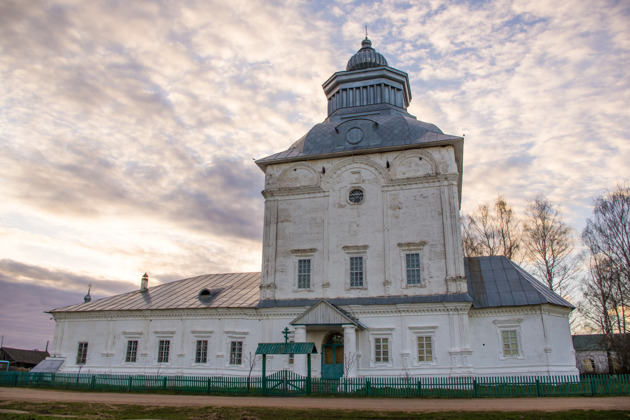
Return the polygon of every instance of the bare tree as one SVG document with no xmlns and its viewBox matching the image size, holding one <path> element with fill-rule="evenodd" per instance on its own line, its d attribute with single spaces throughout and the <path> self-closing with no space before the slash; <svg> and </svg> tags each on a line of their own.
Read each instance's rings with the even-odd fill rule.
<svg viewBox="0 0 630 420">
<path fill-rule="evenodd" d="M 464 215 L 461 220 L 464 251 L 466 257 L 503 255 L 512 260 L 521 258 L 521 224 L 510 205 L 499 195 L 492 206 L 488 203 L 480 204 L 475 211 L 468 215 Z"/>
<path fill-rule="evenodd" d="M 344 378 L 349 378 L 349 376 L 353 371 L 356 366 L 357 362 L 357 357 L 355 353 L 354 352 L 350 352 L 344 355 L 344 357 L 343 374 Z"/>
<path fill-rule="evenodd" d="M 523 241 L 526 251 L 526 257 L 533 270 L 533 274 L 543 281 L 553 291 L 564 297 L 569 297 L 575 289 L 571 287 L 570 281 L 578 274 L 580 266 L 580 258 L 575 253 L 575 243 L 573 231 L 564 221 L 558 210 L 544 196 L 539 196 L 528 203 L 523 229 Z"/>
<path fill-rule="evenodd" d="M 593 218 L 587 220 L 587 225 L 582 234 L 583 241 L 593 255 L 602 255 L 609 260 L 612 267 L 620 273 L 625 288 L 628 289 L 630 280 L 630 187 L 617 185 L 614 189 L 599 197 L 595 201 Z"/>
<path fill-rule="evenodd" d="M 616 272 L 611 269 L 607 259 L 596 256 L 591 256 L 589 260 L 589 265 L 588 276 L 582 283 L 582 292 L 585 299 L 579 307 L 580 312 L 585 321 L 597 330 L 603 332 L 603 344 L 606 349 L 607 356 L 610 373 L 613 373 L 613 339 L 615 331 L 621 327 L 618 316 L 619 312 L 618 304 L 619 300 L 617 283 Z"/>
<path fill-rule="evenodd" d="M 594 203 L 593 217 L 587 220 L 587 224 L 582 234 L 582 239 L 590 254 L 589 276 L 584 285 L 586 315 L 597 325 L 604 335 L 611 371 L 615 365 L 612 361 L 612 353 L 623 370 L 630 367 L 630 353 L 626 334 L 628 330 L 626 309 L 630 298 L 630 187 L 617 185 L 616 187 L 596 199 Z"/>
<path fill-rule="evenodd" d="M 253 352 L 249 352 L 244 358 L 245 361 L 249 369 L 248 373 L 247 384 L 247 388 L 249 391 L 250 387 L 250 383 L 251 377 L 252 372 L 256 365 L 257 357 L 257 355 L 252 353 Z"/>
</svg>

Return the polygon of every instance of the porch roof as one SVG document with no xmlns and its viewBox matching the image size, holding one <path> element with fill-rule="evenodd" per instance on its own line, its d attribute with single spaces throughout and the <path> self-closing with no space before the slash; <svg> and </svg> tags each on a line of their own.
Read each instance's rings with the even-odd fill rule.
<svg viewBox="0 0 630 420">
<path fill-rule="evenodd" d="M 255 354 L 317 354 L 317 352 L 315 344 L 311 342 L 289 342 L 287 343 L 259 343 Z"/>
</svg>

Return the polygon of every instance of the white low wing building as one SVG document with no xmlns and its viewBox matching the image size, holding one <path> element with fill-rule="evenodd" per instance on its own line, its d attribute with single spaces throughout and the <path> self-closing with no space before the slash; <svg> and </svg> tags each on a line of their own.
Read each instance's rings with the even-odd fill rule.
<svg viewBox="0 0 630 420">
<path fill-rule="evenodd" d="M 313 359 L 313 375 L 328 378 L 363 376 L 577 375 L 568 319 L 572 306 L 505 257 L 463 258 L 459 218 L 462 187 L 463 138 L 442 133 L 435 125 L 419 121 L 405 111 L 412 97 L 407 74 L 388 66 L 385 58 L 374 50 L 367 37 L 344 71 L 335 73 L 322 85 L 328 100 L 328 117 L 286 150 L 255 162 L 265 172 L 265 205 L 262 272 L 203 275 L 150 288 L 145 277 L 140 290 L 50 311 L 56 322 L 53 356 L 64 361 L 61 372 L 199 375 L 237 375 L 260 374 L 261 364 L 254 354 L 259 343 L 284 342 L 283 329 L 288 328 L 292 342 L 315 342 L 318 353 Z M 277 355 L 268 357 L 267 372 L 286 369 L 306 375 L 306 355 Z"/>
</svg>

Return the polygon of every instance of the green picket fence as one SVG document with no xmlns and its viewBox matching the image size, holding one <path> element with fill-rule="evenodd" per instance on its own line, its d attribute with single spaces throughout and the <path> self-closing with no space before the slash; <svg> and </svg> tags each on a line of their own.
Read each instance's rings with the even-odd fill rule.
<svg viewBox="0 0 630 420">
<path fill-rule="evenodd" d="M 373 377 L 331 379 L 307 378 L 288 371 L 279 371 L 263 378 L 259 377 L 146 376 L 140 375 L 78 374 L 14 372 L 0 372 L 0 386 L 11 387 L 30 387 L 58 389 L 127 392 L 168 392 L 190 394 L 221 395 L 279 395 L 283 396 L 302 395 L 359 397 L 467 398 L 544 397 L 560 397 L 630 395 L 630 375 L 510 377 Z"/>
</svg>

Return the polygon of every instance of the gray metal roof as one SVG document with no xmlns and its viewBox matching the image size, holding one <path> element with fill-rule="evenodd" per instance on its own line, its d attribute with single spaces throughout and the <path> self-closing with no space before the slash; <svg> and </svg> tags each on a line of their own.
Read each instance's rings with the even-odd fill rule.
<svg viewBox="0 0 630 420">
<path fill-rule="evenodd" d="M 350 71 L 384 66 L 388 65 L 387 61 L 383 55 L 379 53 L 371 46 L 372 42 L 366 37 L 362 42 L 362 48 L 354 55 L 350 59 L 347 64 L 346 70 Z"/>
<path fill-rule="evenodd" d="M 63 359 L 45 359 L 38 364 L 32 368 L 30 372 L 35 373 L 55 373 L 59 371 L 65 360 Z"/>
<path fill-rule="evenodd" d="M 340 122 L 324 122 L 317 124 L 304 136 L 298 140 L 286 150 L 261 159 L 255 162 L 260 166 L 279 161 L 304 160 L 308 157 L 324 157 L 328 155 L 365 150 L 372 152 L 376 149 L 395 149 L 413 145 L 428 145 L 432 143 L 441 142 L 464 141 L 461 137 L 446 135 L 436 125 L 417 120 L 408 114 L 396 114 L 392 115 L 373 115 Z M 354 128 L 360 128 L 366 137 L 354 145 L 346 140 L 347 133 Z"/>
<path fill-rule="evenodd" d="M 584 335 L 576 335 L 572 336 L 573 344 L 575 351 L 606 351 L 606 347 L 604 338 L 604 334 L 586 334 Z"/>
<path fill-rule="evenodd" d="M 96 311 L 127 310 L 148 310 L 214 308 L 228 307 L 233 308 L 252 308 L 257 306 L 259 298 L 259 289 L 261 273 L 248 273 L 210 274 L 176 281 L 151 287 L 147 291 L 141 292 L 140 290 L 53 310 L 49 313 Z M 200 292 L 205 289 L 211 292 L 209 296 L 200 296 Z"/>
<path fill-rule="evenodd" d="M 465 268 L 469 293 L 473 298 L 473 307 L 478 308 L 509 306 L 537 305 L 546 303 L 573 308 L 573 305 L 552 291 L 516 264 L 503 256 L 491 256 L 487 257 L 465 258 Z"/>
<path fill-rule="evenodd" d="M 260 273 L 231 273 L 229 274 L 210 274 L 181 280 L 151 287 L 143 293 L 139 290 L 89 302 L 51 310 L 50 313 L 125 310 L 155 310 L 178 309 L 223 308 L 259 308 L 313 306 L 321 299 L 259 300 Z M 464 260 L 468 285 L 468 294 L 452 294 L 421 296 L 391 296 L 356 298 L 339 298 L 327 299 L 328 303 L 336 306 L 355 305 L 373 305 L 456 302 L 473 302 L 474 308 L 551 304 L 573 308 L 571 304 L 553 292 L 513 262 L 501 256 L 468 258 Z M 203 289 L 210 291 L 209 295 L 199 295 Z"/>
</svg>

